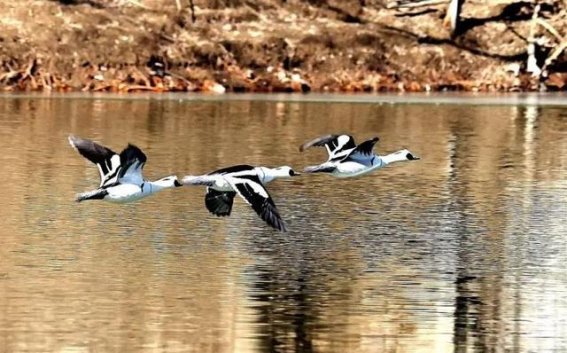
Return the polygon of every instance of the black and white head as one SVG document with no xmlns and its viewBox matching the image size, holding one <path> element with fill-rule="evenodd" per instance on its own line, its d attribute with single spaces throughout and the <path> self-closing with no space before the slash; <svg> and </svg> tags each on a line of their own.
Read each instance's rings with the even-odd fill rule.
<svg viewBox="0 0 567 353">
<path fill-rule="evenodd" d="M 401 158 L 402 159 L 411 161 L 416 160 L 420 160 L 420 157 L 417 156 L 411 152 L 407 149 L 404 149 L 397 152 L 396 153 L 400 154 Z"/>
<path fill-rule="evenodd" d="M 275 176 L 282 178 L 299 176 L 302 173 L 295 172 L 291 167 L 287 166 L 280 166 L 282 167 L 273 168 Z"/>
<path fill-rule="evenodd" d="M 183 185 L 183 184 L 179 182 L 178 177 L 174 175 L 172 176 L 168 176 L 155 181 L 153 183 L 164 188 L 168 188 L 179 187 Z"/>
</svg>

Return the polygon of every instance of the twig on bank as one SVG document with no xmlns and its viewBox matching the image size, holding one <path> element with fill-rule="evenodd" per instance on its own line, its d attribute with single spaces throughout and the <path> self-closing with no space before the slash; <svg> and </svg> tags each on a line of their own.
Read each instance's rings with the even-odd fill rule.
<svg viewBox="0 0 567 353">
<path fill-rule="evenodd" d="M 556 60 L 563 51 L 567 49 L 567 39 L 566 39 L 556 47 L 548 57 L 545 62 L 543 66 L 544 70 L 546 68 Z"/>
<path fill-rule="evenodd" d="M 126 89 L 127 92 L 139 90 L 140 91 L 153 91 L 155 87 L 151 87 L 139 85 L 128 85 L 127 84 Z"/>
<path fill-rule="evenodd" d="M 567 49 L 567 36 L 563 37 L 550 23 L 541 18 L 535 18 L 533 26 L 536 24 L 541 26 L 554 36 L 559 43 L 553 50 L 546 59 L 541 69 L 542 72 L 550 65 L 561 55 L 563 51 Z M 534 11 L 534 16 L 538 16 L 536 12 L 539 8 L 539 4 Z M 532 39 L 532 33 L 530 33 L 530 39 Z"/>
<path fill-rule="evenodd" d="M 0 75 L 0 82 L 10 81 L 11 80 L 19 75 L 21 73 L 18 71 L 11 70 L 5 73 L 1 74 Z"/>
<path fill-rule="evenodd" d="M 140 1 L 134 0 L 125 0 L 129 3 L 136 6 L 146 10 L 150 10 L 152 9 L 148 7 L 139 2 Z"/>
<path fill-rule="evenodd" d="M 564 39 L 555 28 L 546 21 L 540 18 L 536 18 L 536 23 L 540 25 L 546 29 L 549 32 L 556 37 L 556 38 L 560 43 Z"/>
<path fill-rule="evenodd" d="M 446 4 L 450 2 L 450 0 L 425 0 L 423 1 L 415 2 L 399 4 L 388 4 L 386 7 L 389 9 L 398 8 L 402 9 L 413 8 L 426 7 L 431 6 L 442 5 Z"/>
<path fill-rule="evenodd" d="M 151 85 L 150 81 L 143 72 L 140 71 L 137 67 L 133 67 L 133 69 L 140 77 L 146 87 L 150 87 Z"/>
</svg>

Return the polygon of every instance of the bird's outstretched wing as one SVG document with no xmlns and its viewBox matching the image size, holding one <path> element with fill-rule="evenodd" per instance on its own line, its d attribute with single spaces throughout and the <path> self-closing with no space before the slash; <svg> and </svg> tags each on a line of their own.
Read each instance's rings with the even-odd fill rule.
<svg viewBox="0 0 567 353">
<path fill-rule="evenodd" d="M 328 160 L 335 160 L 340 159 L 346 157 L 352 150 L 356 148 L 356 145 L 353 137 L 349 135 L 344 134 L 340 135 L 328 135 L 319 137 L 307 142 L 300 146 L 299 150 L 302 152 L 308 148 L 313 146 L 317 147 L 321 146 L 325 146 L 328 153 Z"/>
<path fill-rule="evenodd" d="M 280 231 L 284 232 L 288 231 L 283 220 L 282 220 L 274 203 L 268 192 L 260 181 L 257 176 L 237 177 L 226 176 L 225 179 L 233 188 L 254 210 L 267 224 Z"/>
<path fill-rule="evenodd" d="M 208 174 L 208 175 L 221 174 L 228 174 L 252 172 L 254 171 L 255 167 L 250 165 L 235 165 L 233 166 L 227 167 L 216 170 L 209 173 Z"/>
<path fill-rule="evenodd" d="M 352 160 L 368 159 L 374 154 L 373 149 L 375 145 L 379 140 L 378 136 L 371 139 L 366 141 L 365 141 L 357 146 L 357 147 L 348 154 L 347 159 Z"/>
<path fill-rule="evenodd" d="M 91 162 L 97 165 L 100 175 L 100 186 L 101 188 L 114 183 L 117 181 L 121 163 L 121 156 L 110 149 L 94 142 L 90 140 L 70 135 L 68 138 L 69 142 L 73 148 L 79 152 L 80 154 Z"/>
<path fill-rule="evenodd" d="M 230 216 L 233 204 L 234 199 L 236 192 L 229 191 L 225 192 L 218 191 L 211 188 L 207 188 L 207 192 L 205 196 L 205 204 L 207 209 L 213 214 L 220 217 L 226 216 Z"/>
<path fill-rule="evenodd" d="M 137 146 L 129 144 L 120 154 L 120 159 L 121 167 L 119 172 L 118 181 L 141 185 L 144 181 L 142 173 L 143 166 L 145 165 L 147 158 L 145 154 Z"/>
<path fill-rule="evenodd" d="M 198 185 L 213 186 L 215 182 L 214 177 L 213 177 L 209 175 L 203 175 L 197 176 L 189 175 L 183 177 L 181 183 L 184 185 Z"/>
</svg>

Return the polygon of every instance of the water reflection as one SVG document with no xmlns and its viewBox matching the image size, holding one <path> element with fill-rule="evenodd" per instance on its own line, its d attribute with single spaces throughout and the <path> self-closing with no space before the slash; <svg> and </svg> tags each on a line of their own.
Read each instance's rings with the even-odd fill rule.
<svg viewBox="0 0 567 353">
<path fill-rule="evenodd" d="M 7 352 L 81 351 L 160 352 L 409 352 L 562 351 L 567 349 L 567 248 L 564 242 L 567 193 L 566 171 L 567 123 L 564 109 L 527 106 L 440 106 L 238 101 L 226 102 L 79 99 L 67 100 L 16 98 L 0 100 L 0 177 L 5 186 L 0 196 L 3 217 L 0 254 L 0 346 Z M 169 190 L 136 204 L 118 206 L 94 202 L 77 205 L 73 201 L 74 194 L 98 184 L 98 173 L 66 144 L 67 133 L 94 138 L 119 151 L 128 140 L 141 146 L 148 156 L 146 177 L 203 172 L 236 163 L 275 165 L 289 164 L 298 169 L 321 159 L 325 151 L 296 152 L 298 145 L 314 136 L 336 131 L 348 131 L 362 138 L 378 134 L 381 138 L 378 148 L 385 152 L 408 146 L 423 158 L 420 162 L 396 166 L 356 180 L 340 180 L 317 176 L 278 181 L 269 187 L 291 231 L 283 235 L 272 231 L 245 205 L 237 200 L 231 219 L 212 218 L 203 207 L 203 189 Z"/>
</svg>

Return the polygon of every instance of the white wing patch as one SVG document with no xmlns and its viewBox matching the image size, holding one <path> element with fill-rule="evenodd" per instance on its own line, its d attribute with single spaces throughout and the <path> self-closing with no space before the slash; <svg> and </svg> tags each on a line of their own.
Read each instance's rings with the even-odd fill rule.
<svg viewBox="0 0 567 353">
<path fill-rule="evenodd" d="M 119 170 L 121 164 L 119 155 L 115 154 L 110 159 L 103 162 L 109 171 L 107 174 L 104 174 L 103 170 L 100 164 L 96 164 L 99 170 L 101 181 L 100 187 L 105 185 L 114 183 L 117 181 Z"/>
<path fill-rule="evenodd" d="M 266 190 L 262 185 L 252 181 L 248 180 L 246 180 L 246 183 L 250 186 L 251 186 L 255 193 L 256 193 L 266 199 L 270 198 Z"/>
<path fill-rule="evenodd" d="M 253 191 L 264 199 L 268 199 L 269 195 L 265 189 L 261 184 L 255 182 L 248 179 L 238 179 L 232 176 L 225 176 L 224 178 L 243 199 L 249 204 L 252 203 L 237 190 L 236 184 L 246 184 L 251 187 Z"/>
<path fill-rule="evenodd" d="M 342 147 L 348 143 L 350 139 L 349 136 L 345 135 L 342 135 L 337 138 L 338 145 L 337 149 L 342 149 Z"/>
<path fill-rule="evenodd" d="M 345 157 L 355 149 L 353 148 L 348 148 L 343 150 L 347 144 L 351 143 L 352 139 L 349 135 L 341 135 L 336 138 L 336 145 L 332 151 L 329 145 L 334 143 L 332 142 L 324 146 L 327 148 L 328 154 L 328 161 L 333 160 L 339 159 Z"/>
</svg>

